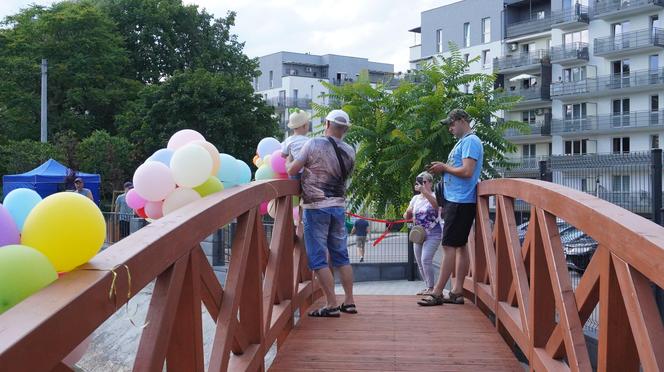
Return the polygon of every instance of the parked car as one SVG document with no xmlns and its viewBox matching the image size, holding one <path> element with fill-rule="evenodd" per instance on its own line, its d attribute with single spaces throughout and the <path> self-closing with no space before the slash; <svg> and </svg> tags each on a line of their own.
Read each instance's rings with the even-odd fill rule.
<svg viewBox="0 0 664 372">
<path fill-rule="evenodd" d="M 566 258 L 568 269 L 583 273 L 587 267 L 598 245 L 596 241 L 586 234 L 562 220 L 557 219 L 556 223 L 559 230 L 561 241 Z M 523 244 L 529 223 L 527 222 L 517 226 L 517 231 L 521 245 Z"/>
</svg>

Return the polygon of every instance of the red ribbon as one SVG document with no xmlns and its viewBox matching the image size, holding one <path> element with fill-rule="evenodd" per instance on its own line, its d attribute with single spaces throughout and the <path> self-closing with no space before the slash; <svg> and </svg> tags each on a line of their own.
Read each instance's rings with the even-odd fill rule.
<svg viewBox="0 0 664 372">
<path fill-rule="evenodd" d="M 379 244 L 382 240 L 386 238 L 389 233 L 391 228 L 394 224 L 401 223 L 405 223 L 412 222 L 412 219 L 392 220 L 388 220 L 371 218 L 358 215 L 350 212 L 346 212 L 347 215 L 361 219 L 374 222 L 378 222 L 387 223 L 387 227 L 383 234 L 372 243 L 373 248 L 374 247 Z"/>
</svg>

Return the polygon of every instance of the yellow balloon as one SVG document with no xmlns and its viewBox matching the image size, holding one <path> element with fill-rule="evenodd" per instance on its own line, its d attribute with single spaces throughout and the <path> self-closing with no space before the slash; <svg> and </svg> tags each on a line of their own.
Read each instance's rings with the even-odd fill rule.
<svg viewBox="0 0 664 372">
<path fill-rule="evenodd" d="M 51 195 L 44 199 L 34 207 L 26 219 L 21 238 L 21 243 L 36 249 L 44 254 L 51 262 L 58 272 L 68 272 L 90 260 L 100 249 L 103 245 L 106 233 L 106 226 L 104 218 L 101 212 L 93 202 L 85 196 L 71 192 L 62 192 Z"/>
</svg>

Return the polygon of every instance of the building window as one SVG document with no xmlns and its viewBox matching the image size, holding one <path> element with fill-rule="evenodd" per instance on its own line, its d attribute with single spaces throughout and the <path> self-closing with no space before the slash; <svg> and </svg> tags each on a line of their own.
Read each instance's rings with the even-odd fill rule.
<svg viewBox="0 0 664 372">
<path fill-rule="evenodd" d="M 545 11 L 543 10 L 536 12 L 536 19 L 539 20 L 545 19 L 546 15 Z"/>
<path fill-rule="evenodd" d="M 566 46 L 567 45 L 578 43 L 588 43 L 589 38 L 588 34 L 588 30 L 582 30 L 584 31 L 579 31 L 575 32 L 567 33 L 563 35 L 563 42 Z"/>
<path fill-rule="evenodd" d="M 525 158 L 534 158 L 536 155 L 536 145 L 534 144 L 526 144 L 522 145 L 522 156 Z"/>
<path fill-rule="evenodd" d="M 273 71 L 269 71 L 269 88 L 273 88 L 274 86 L 273 75 Z"/>
<path fill-rule="evenodd" d="M 659 147 L 659 135 L 651 135 L 650 138 L 650 145 L 651 149 L 658 149 Z"/>
<path fill-rule="evenodd" d="M 465 54 L 464 55 L 464 60 L 466 64 L 469 62 L 469 56 L 471 56 L 467 53 Z"/>
<path fill-rule="evenodd" d="M 468 94 L 470 90 L 469 88 L 469 84 L 467 83 L 465 84 L 464 85 L 464 93 Z"/>
<path fill-rule="evenodd" d="M 491 19 L 488 17 L 482 19 L 482 42 L 485 43 L 489 43 L 491 40 Z"/>
<path fill-rule="evenodd" d="M 436 32 L 436 52 L 438 53 L 442 53 L 443 51 L 443 30 L 441 29 L 437 29 Z"/>
<path fill-rule="evenodd" d="M 585 80 L 587 75 L 586 76 L 587 69 L 586 71 L 586 66 L 579 66 L 581 67 L 576 67 L 563 69 L 563 82 L 575 82 Z"/>
<path fill-rule="evenodd" d="M 481 60 L 483 68 L 488 68 L 490 63 L 490 58 L 489 54 L 490 50 L 483 50 Z"/>
<path fill-rule="evenodd" d="M 631 117 L 630 112 L 630 101 L 629 97 L 624 99 L 617 99 L 612 101 L 612 116 L 611 118 L 613 127 L 623 127 L 631 125 L 630 121 Z"/>
<path fill-rule="evenodd" d="M 565 150 L 564 155 L 583 155 L 587 153 L 587 138 L 582 140 L 577 140 L 565 141 Z"/>
<path fill-rule="evenodd" d="M 612 191 L 616 193 L 629 193 L 630 189 L 630 176 L 628 175 L 613 175 L 612 178 Z"/>
<path fill-rule="evenodd" d="M 536 122 L 536 110 L 528 110 L 526 111 L 522 111 L 522 120 L 524 123 L 533 124 Z"/>
<path fill-rule="evenodd" d="M 629 153 L 630 149 L 630 138 L 628 137 L 616 137 L 618 138 L 613 138 L 613 142 L 612 151 L 615 154 L 620 154 Z"/>
<path fill-rule="evenodd" d="M 469 47 L 470 45 L 470 24 L 469 22 L 465 22 L 463 26 L 464 37 L 463 40 L 463 46 L 465 47 Z"/>
<path fill-rule="evenodd" d="M 293 89 L 293 96 L 294 100 L 297 100 L 298 98 L 298 89 Z"/>
</svg>

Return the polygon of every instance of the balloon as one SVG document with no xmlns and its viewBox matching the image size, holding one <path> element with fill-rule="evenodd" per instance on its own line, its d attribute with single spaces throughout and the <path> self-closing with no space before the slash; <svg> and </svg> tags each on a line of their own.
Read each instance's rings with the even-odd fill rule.
<svg viewBox="0 0 664 372">
<path fill-rule="evenodd" d="M 267 164 L 263 164 L 256 172 L 255 174 L 255 178 L 258 182 L 258 180 L 263 180 L 272 179 L 276 178 L 276 175 L 272 170 Z"/>
<path fill-rule="evenodd" d="M 250 167 L 243 161 L 238 159 L 236 160 L 237 162 L 236 175 L 235 179 L 239 185 L 250 183 L 252 174 Z"/>
<path fill-rule="evenodd" d="M 196 144 L 202 147 L 207 150 L 212 161 L 212 169 L 210 175 L 214 176 L 218 172 L 220 165 L 219 151 L 217 149 L 212 143 L 205 141 L 194 141 L 190 144 Z"/>
<path fill-rule="evenodd" d="M 58 278 L 58 274 L 53 266 L 46 256 L 38 251 L 30 247 L 22 245 L 9 245 L 0 249 L 0 314 L 34 293 L 47 286 Z"/>
<path fill-rule="evenodd" d="M 219 180 L 223 182 L 225 187 L 229 187 L 228 183 L 229 184 L 235 184 L 236 175 L 237 171 L 237 163 L 236 159 L 232 156 L 227 154 L 221 153 L 223 154 L 219 154 L 220 162 L 220 166 L 219 170 L 216 175 Z"/>
<path fill-rule="evenodd" d="M 125 200 L 127 204 L 130 208 L 135 209 L 143 208 L 146 204 L 146 200 L 141 197 L 135 190 L 136 189 L 130 189 L 127 193 L 125 199 Z"/>
<path fill-rule="evenodd" d="M 167 148 L 172 150 L 176 150 L 182 147 L 190 142 L 201 140 L 205 141 L 205 138 L 198 132 L 194 130 L 189 129 L 185 129 L 179 131 L 172 135 L 167 144 Z"/>
<path fill-rule="evenodd" d="M 4 200 L 4 206 L 12 217 L 19 231 L 22 231 L 26 219 L 30 212 L 42 199 L 40 195 L 35 190 L 24 188 L 19 188 L 11 191 L 7 194 Z"/>
<path fill-rule="evenodd" d="M 0 247 L 13 244 L 18 244 L 20 241 L 20 237 L 18 228 L 12 217 L 4 206 L 0 203 Z"/>
<path fill-rule="evenodd" d="M 146 216 L 152 219 L 158 219 L 162 217 L 163 216 L 163 212 L 162 210 L 163 206 L 163 202 L 159 201 L 160 202 L 147 202 L 144 207 L 143 209 Z"/>
<path fill-rule="evenodd" d="M 58 272 L 67 272 L 85 263 L 97 253 L 103 245 L 106 233 L 106 223 L 100 210 L 89 198 L 76 193 L 62 192 L 48 196 L 34 208 L 26 220 L 20 243 L 34 248 L 46 255 Z"/>
<path fill-rule="evenodd" d="M 175 150 L 167 149 L 159 149 L 145 161 L 157 161 L 162 163 L 167 166 L 171 165 L 170 164 L 170 161 L 173 155 L 174 151 Z"/>
<path fill-rule="evenodd" d="M 261 158 L 257 155 L 255 155 L 252 160 L 252 163 L 257 167 L 259 167 L 259 164 L 257 163 L 260 159 Z"/>
<path fill-rule="evenodd" d="M 270 153 L 263 158 L 263 164 L 268 165 L 271 169 L 271 160 L 272 156 Z"/>
<path fill-rule="evenodd" d="M 178 186 L 186 188 L 192 188 L 202 184 L 207 180 L 211 173 L 213 163 L 207 150 L 200 145 L 192 144 L 188 144 L 175 151 L 170 163 L 170 167 L 175 181 Z"/>
<path fill-rule="evenodd" d="M 293 208 L 293 219 L 296 226 L 299 220 L 299 206 L 298 208 L 297 206 Z"/>
<path fill-rule="evenodd" d="M 224 190 L 224 186 L 218 178 L 213 176 L 208 178 L 206 182 L 194 188 L 195 191 L 202 197 Z"/>
<path fill-rule="evenodd" d="M 201 196 L 195 191 L 191 189 L 187 188 L 178 188 L 166 197 L 163 203 L 163 215 L 167 215 L 172 212 L 192 202 L 201 198 Z"/>
<path fill-rule="evenodd" d="M 278 151 L 273 152 L 271 156 L 271 166 L 274 172 L 278 174 L 285 174 L 287 173 L 286 166 L 286 158 L 282 157 L 281 152 L 281 150 L 276 150 Z"/>
<path fill-rule="evenodd" d="M 265 161 L 264 156 L 271 154 L 275 151 L 281 148 L 281 143 L 276 139 L 271 137 L 267 137 L 262 139 L 259 143 L 257 147 L 257 155 Z"/>
<path fill-rule="evenodd" d="M 135 213 L 140 217 L 146 219 L 148 218 L 147 214 L 145 212 L 144 207 L 142 208 L 138 208 L 140 209 L 135 210 Z"/>
<path fill-rule="evenodd" d="M 274 199 L 270 201 L 269 200 L 267 207 L 267 211 L 269 216 L 273 218 L 276 218 L 277 208 L 275 200 Z"/>
<path fill-rule="evenodd" d="M 171 171 L 168 166 L 164 165 L 163 163 L 150 161 L 139 166 L 135 171 L 133 179 L 134 190 L 144 199 L 148 201 L 162 201 L 168 194 L 174 190 L 176 186 Z"/>
<path fill-rule="evenodd" d="M 264 163 L 262 159 L 259 158 L 255 163 L 255 164 L 257 168 L 263 165 L 263 163 Z"/>
<path fill-rule="evenodd" d="M 259 211 L 260 215 L 262 216 L 268 213 L 268 203 L 269 202 L 265 201 L 260 204 Z"/>
</svg>

